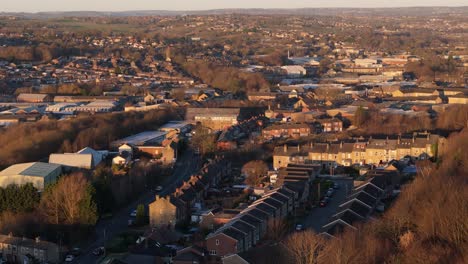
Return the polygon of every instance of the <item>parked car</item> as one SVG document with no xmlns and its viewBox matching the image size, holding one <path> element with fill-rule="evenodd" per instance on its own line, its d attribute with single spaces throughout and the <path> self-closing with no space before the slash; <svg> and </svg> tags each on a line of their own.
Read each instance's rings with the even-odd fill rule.
<svg viewBox="0 0 468 264">
<path fill-rule="evenodd" d="M 99 247 L 93 250 L 93 255 L 98 256 L 99 256 L 105 253 L 105 248 L 103 247 Z"/>
<path fill-rule="evenodd" d="M 130 214 L 131 217 L 136 217 L 137 213 L 137 210 L 133 210 Z"/>
<path fill-rule="evenodd" d="M 163 189 L 163 187 L 161 186 L 157 186 L 155 189 L 156 192 L 161 192 Z"/>
<path fill-rule="evenodd" d="M 73 248 L 70 252 L 70 254 L 74 256 L 75 257 L 80 255 L 81 253 L 81 249 L 77 247 Z"/>
<path fill-rule="evenodd" d="M 336 189 L 340 189 L 340 185 L 338 183 L 334 183 L 333 188 L 333 189 L 338 190 Z"/>
<path fill-rule="evenodd" d="M 74 260 L 74 256 L 72 255 L 67 255 L 65 259 L 65 262 L 72 262 Z"/>
<path fill-rule="evenodd" d="M 301 224 L 297 224 L 296 227 L 296 231 L 302 231 L 303 229 L 303 225 Z"/>
<path fill-rule="evenodd" d="M 326 196 L 328 197 L 332 197 L 334 193 L 334 189 L 333 188 L 329 188 L 327 191 Z"/>
<path fill-rule="evenodd" d="M 323 198 L 320 202 L 320 207 L 324 207 L 329 203 L 330 199 L 329 197 L 327 197 Z"/>
</svg>

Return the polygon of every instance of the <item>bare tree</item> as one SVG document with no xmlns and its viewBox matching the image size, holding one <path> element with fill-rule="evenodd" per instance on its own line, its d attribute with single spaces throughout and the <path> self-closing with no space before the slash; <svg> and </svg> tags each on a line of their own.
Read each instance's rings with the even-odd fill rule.
<svg viewBox="0 0 468 264">
<path fill-rule="evenodd" d="M 320 260 L 325 242 L 325 239 L 321 236 L 314 233 L 313 231 L 307 230 L 308 231 L 294 233 L 287 238 L 285 244 L 291 256 L 296 264 L 310 264 L 321 263 Z"/>
<path fill-rule="evenodd" d="M 261 184 L 268 171 L 268 167 L 266 163 L 264 161 L 258 160 L 254 160 L 245 164 L 242 169 L 242 173 L 246 175 L 246 179 L 245 182 L 250 185 L 253 186 L 257 186 Z"/>
<path fill-rule="evenodd" d="M 268 221 L 267 226 L 267 238 L 275 241 L 279 241 L 287 234 L 288 230 L 288 224 L 286 220 L 272 219 Z"/>
<path fill-rule="evenodd" d="M 41 200 L 40 209 L 42 213 L 51 223 L 58 224 L 75 224 L 80 223 L 80 218 L 83 208 L 81 207 L 82 203 L 88 194 L 87 191 L 89 184 L 85 176 L 81 173 L 78 173 L 62 177 L 55 185 L 49 186 Z"/>
</svg>

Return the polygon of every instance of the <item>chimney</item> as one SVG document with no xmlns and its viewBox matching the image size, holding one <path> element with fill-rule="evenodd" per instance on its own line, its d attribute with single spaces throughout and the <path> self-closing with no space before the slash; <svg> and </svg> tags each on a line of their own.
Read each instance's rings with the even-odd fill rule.
<svg viewBox="0 0 468 264">
<path fill-rule="evenodd" d="M 312 140 L 310 143 L 310 147 L 313 148 L 314 144 Z"/>
<path fill-rule="evenodd" d="M 400 144 L 401 142 L 401 138 L 402 137 L 398 136 L 398 140 L 397 143 Z"/>
<path fill-rule="evenodd" d="M 415 143 L 415 137 L 413 135 L 412 142 Z"/>
<path fill-rule="evenodd" d="M 297 151 L 300 152 L 300 145 L 298 143 L 297 147 Z"/>
<path fill-rule="evenodd" d="M 156 201 L 160 199 L 160 196 L 157 194 L 155 198 Z"/>
<path fill-rule="evenodd" d="M 330 147 L 329 143 L 326 144 L 327 151 L 328 151 Z"/>
<path fill-rule="evenodd" d="M 37 243 L 41 242 L 40 237 L 39 236 L 35 238 L 35 242 Z"/>
<path fill-rule="evenodd" d="M 341 141 L 340 144 L 340 149 L 344 148 L 343 147 L 343 141 Z"/>
<path fill-rule="evenodd" d="M 286 143 L 283 147 L 284 152 L 286 153 L 287 151 L 287 147 Z"/>
<path fill-rule="evenodd" d="M 11 237 L 9 238 L 13 237 L 13 236 L 12 232 L 9 232 L 8 237 Z"/>
</svg>

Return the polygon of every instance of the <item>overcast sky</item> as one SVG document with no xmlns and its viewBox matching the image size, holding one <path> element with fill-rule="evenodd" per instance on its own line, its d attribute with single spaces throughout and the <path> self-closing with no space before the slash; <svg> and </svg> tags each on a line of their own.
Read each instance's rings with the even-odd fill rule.
<svg viewBox="0 0 468 264">
<path fill-rule="evenodd" d="M 141 10 L 200 10 L 230 8 L 293 8 L 316 7 L 395 7 L 418 6 L 466 6 L 468 2 L 465 0 L 363 0 L 0 0 L 0 12 L 29 12 L 52 11 L 118 11 Z"/>
</svg>

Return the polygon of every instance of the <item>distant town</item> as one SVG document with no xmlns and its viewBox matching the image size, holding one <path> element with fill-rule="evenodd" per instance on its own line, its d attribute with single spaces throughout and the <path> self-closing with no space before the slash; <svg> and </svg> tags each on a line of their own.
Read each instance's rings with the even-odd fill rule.
<svg viewBox="0 0 468 264">
<path fill-rule="evenodd" d="M 210 263 L 416 263 L 426 258 L 429 263 L 462 263 L 467 256 L 466 192 L 468 125 L 468 9 L 462 7 L 420 12 L 414 9 L 399 16 L 394 9 L 380 9 L 364 14 L 341 9 L 320 14 L 297 10 L 234 12 L 105 15 L 77 14 L 36 15 L 0 13 L 0 216 L 0 263 Z"/>
</svg>

